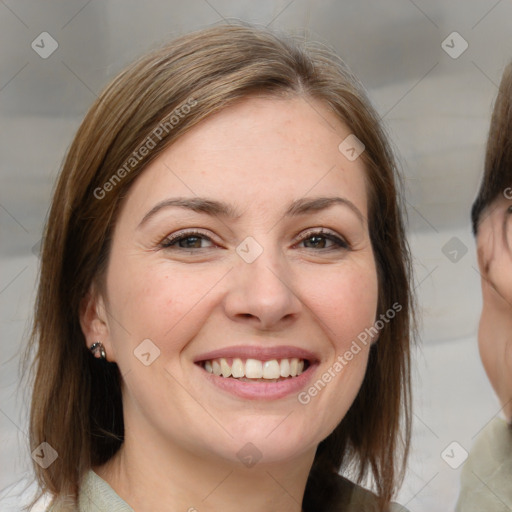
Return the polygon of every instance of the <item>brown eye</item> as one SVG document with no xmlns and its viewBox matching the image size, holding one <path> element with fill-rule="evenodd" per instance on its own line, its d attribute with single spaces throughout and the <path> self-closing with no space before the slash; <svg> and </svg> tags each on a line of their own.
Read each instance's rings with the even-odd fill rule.
<svg viewBox="0 0 512 512">
<path fill-rule="evenodd" d="M 339 237 L 333 234 L 328 232 L 319 231 L 315 232 L 307 233 L 306 236 L 299 242 L 305 244 L 306 248 L 319 249 L 348 249 L 349 245 L 345 241 Z"/>
<path fill-rule="evenodd" d="M 325 247 L 327 243 L 327 238 L 324 236 L 319 236 L 315 235 L 303 241 L 307 247 L 307 245 L 308 241 L 310 243 L 309 247 L 312 248 L 325 248 Z"/>
<path fill-rule="evenodd" d="M 190 236 L 179 239 L 173 244 L 177 244 L 179 247 L 188 248 L 201 248 L 202 239 L 201 237 L 193 236 Z"/>
<path fill-rule="evenodd" d="M 205 241 L 211 243 L 212 243 L 211 239 L 205 235 L 199 232 L 186 232 L 166 238 L 160 245 L 163 249 L 203 249 L 212 247 L 210 246 L 204 246 L 201 244 Z"/>
</svg>

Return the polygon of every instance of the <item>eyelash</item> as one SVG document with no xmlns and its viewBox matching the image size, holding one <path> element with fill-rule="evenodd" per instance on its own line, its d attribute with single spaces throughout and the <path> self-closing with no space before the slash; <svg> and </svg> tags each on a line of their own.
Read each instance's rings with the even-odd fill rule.
<svg viewBox="0 0 512 512">
<path fill-rule="evenodd" d="M 330 232 L 320 228 L 320 229 L 308 231 L 303 236 L 297 243 L 301 243 L 309 239 L 316 237 L 324 238 L 334 243 L 338 247 L 323 248 L 322 251 L 341 250 L 346 250 L 350 249 L 348 242 Z M 199 231 L 192 230 L 180 233 L 166 238 L 159 245 L 161 249 L 173 249 L 180 241 L 195 237 L 199 237 L 214 243 L 210 237 Z M 207 249 L 210 248 L 190 248 L 189 251 L 192 252 L 196 250 Z M 180 248 L 183 250 L 188 250 L 185 248 Z"/>
<path fill-rule="evenodd" d="M 168 249 L 173 248 L 174 245 L 182 240 L 186 240 L 187 238 L 196 237 L 200 237 L 209 241 L 212 241 L 210 237 L 201 232 L 197 231 L 185 231 L 187 232 L 182 232 L 176 235 L 170 236 L 165 239 L 160 243 L 160 247 L 164 249 Z M 194 250 L 193 248 L 189 250 Z"/>
<path fill-rule="evenodd" d="M 299 241 L 299 243 L 314 237 L 320 237 L 329 240 L 334 243 L 338 247 L 322 249 L 326 251 L 333 250 L 346 250 L 350 249 L 348 242 L 344 239 L 339 237 L 328 231 L 321 228 L 316 230 L 312 230 L 305 233 Z"/>
</svg>

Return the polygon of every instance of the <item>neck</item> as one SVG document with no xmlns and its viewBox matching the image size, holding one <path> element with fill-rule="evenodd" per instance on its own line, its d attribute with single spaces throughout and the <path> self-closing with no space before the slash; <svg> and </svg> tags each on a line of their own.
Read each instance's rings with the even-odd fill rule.
<svg viewBox="0 0 512 512">
<path fill-rule="evenodd" d="M 125 440 L 119 452 L 106 464 L 93 470 L 109 483 L 119 496 L 138 512 L 167 512 L 172 509 L 190 512 L 239 512 L 241 508 L 246 512 L 276 511 L 301 512 L 301 506 L 307 479 L 313 462 L 315 450 L 310 450 L 293 459 L 273 464 L 259 462 L 251 467 L 246 467 L 241 463 L 193 451 L 170 443 L 154 432 L 149 435 L 146 427 L 143 431 L 135 427 L 125 431 Z"/>
</svg>

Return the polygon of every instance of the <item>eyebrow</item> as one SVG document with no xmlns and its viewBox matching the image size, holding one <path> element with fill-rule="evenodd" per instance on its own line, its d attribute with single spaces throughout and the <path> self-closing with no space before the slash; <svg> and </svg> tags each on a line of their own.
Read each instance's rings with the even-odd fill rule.
<svg viewBox="0 0 512 512">
<path fill-rule="evenodd" d="M 164 200 L 158 203 L 148 212 L 145 215 L 139 224 L 137 229 L 141 228 L 149 219 L 163 209 L 174 207 L 178 207 L 213 216 L 220 216 L 232 219 L 236 219 L 240 218 L 242 214 L 233 207 L 227 203 L 207 198 L 201 197 L 186 198 L 186 196 Z M 292 217 L 314 212 L 322 211 L 335 205 L 342 205 L 348 207 L 358 218 L 362 224 L 365 224 L 365 218 L 359 209 L 350 200 L 340 197 L 319 197 L 315 198 L 303 198 L 293 201 L 285 212 L 285 217 Z"/>
</svg>

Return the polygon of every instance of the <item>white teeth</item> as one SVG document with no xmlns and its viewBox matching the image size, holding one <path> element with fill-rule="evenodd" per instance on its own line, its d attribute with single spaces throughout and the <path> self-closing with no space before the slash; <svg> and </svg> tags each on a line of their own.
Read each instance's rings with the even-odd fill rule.
<svg viewBox="0 0 512 512">
<path fill-rule="evenodd" d="M 288 359 L 282 359 L 280 365 L 280 376 L 283 377 L 289 377 L 290 375 L 290 363 Z"/>
<path fill-rule="evenodd" d="M 220 364 L 218 360 L 214 360 L 213 359 L 212 364 L 213 373 L 218 376 L 222 374 L 222 372 Z"/>
<path fill-rule="evenodd" d="M 290 362 L 290 374 L 291 376 L 295 376 L 297 375 L 298 365 L 298 359 L 296 358 L 292 358 Z"/>
<path fill-rule="evenodd" d="M 240 378 L 245 376 L 244 366 L 243 361 L 239 358 L 235 358 L 234 357 L 233 362 L 231 369 L 232 375 L 235 378 Z"/>
<path fill-rule="evenodd" d="M 245 362 L 240 358 L 233 358 L 231 367 L 226 358 L 209 360 L 204 362 L 204 369 L 210 373 L 226 378 L 231 377 L 244 380 L 249 379 L 265 379 L 271 381 L 276 381 L 281 378 L 294 377 L 299 375 L 304 372 L 305 361 L 301 359 L 295 358 L 278 360 L 276 359 L 264 361 L 249 358 Z"/>
<path fill-rule="evenodd" d="M 263 365 L 261 361 L 253 359 L 247 359 L 245 366 L 245 377 L 250 378 L 260 378 L 264 377 Z"/>
<path fill-rule="evenodd" d="M 227 362 L 225 358 L 221 358 L 220 361 L 221 370 L 223 378 L 224 377 L 230 377 L 232 373 L 231 369 Z"/>
<path fill-rule="evenodd" d="M 263 378 L 268 379 L 276 379 L 280 377 L 280 367 L 278 361 L 274 359 L 275 360 L 266 361 L 263 365 Z"/>
</svg>

